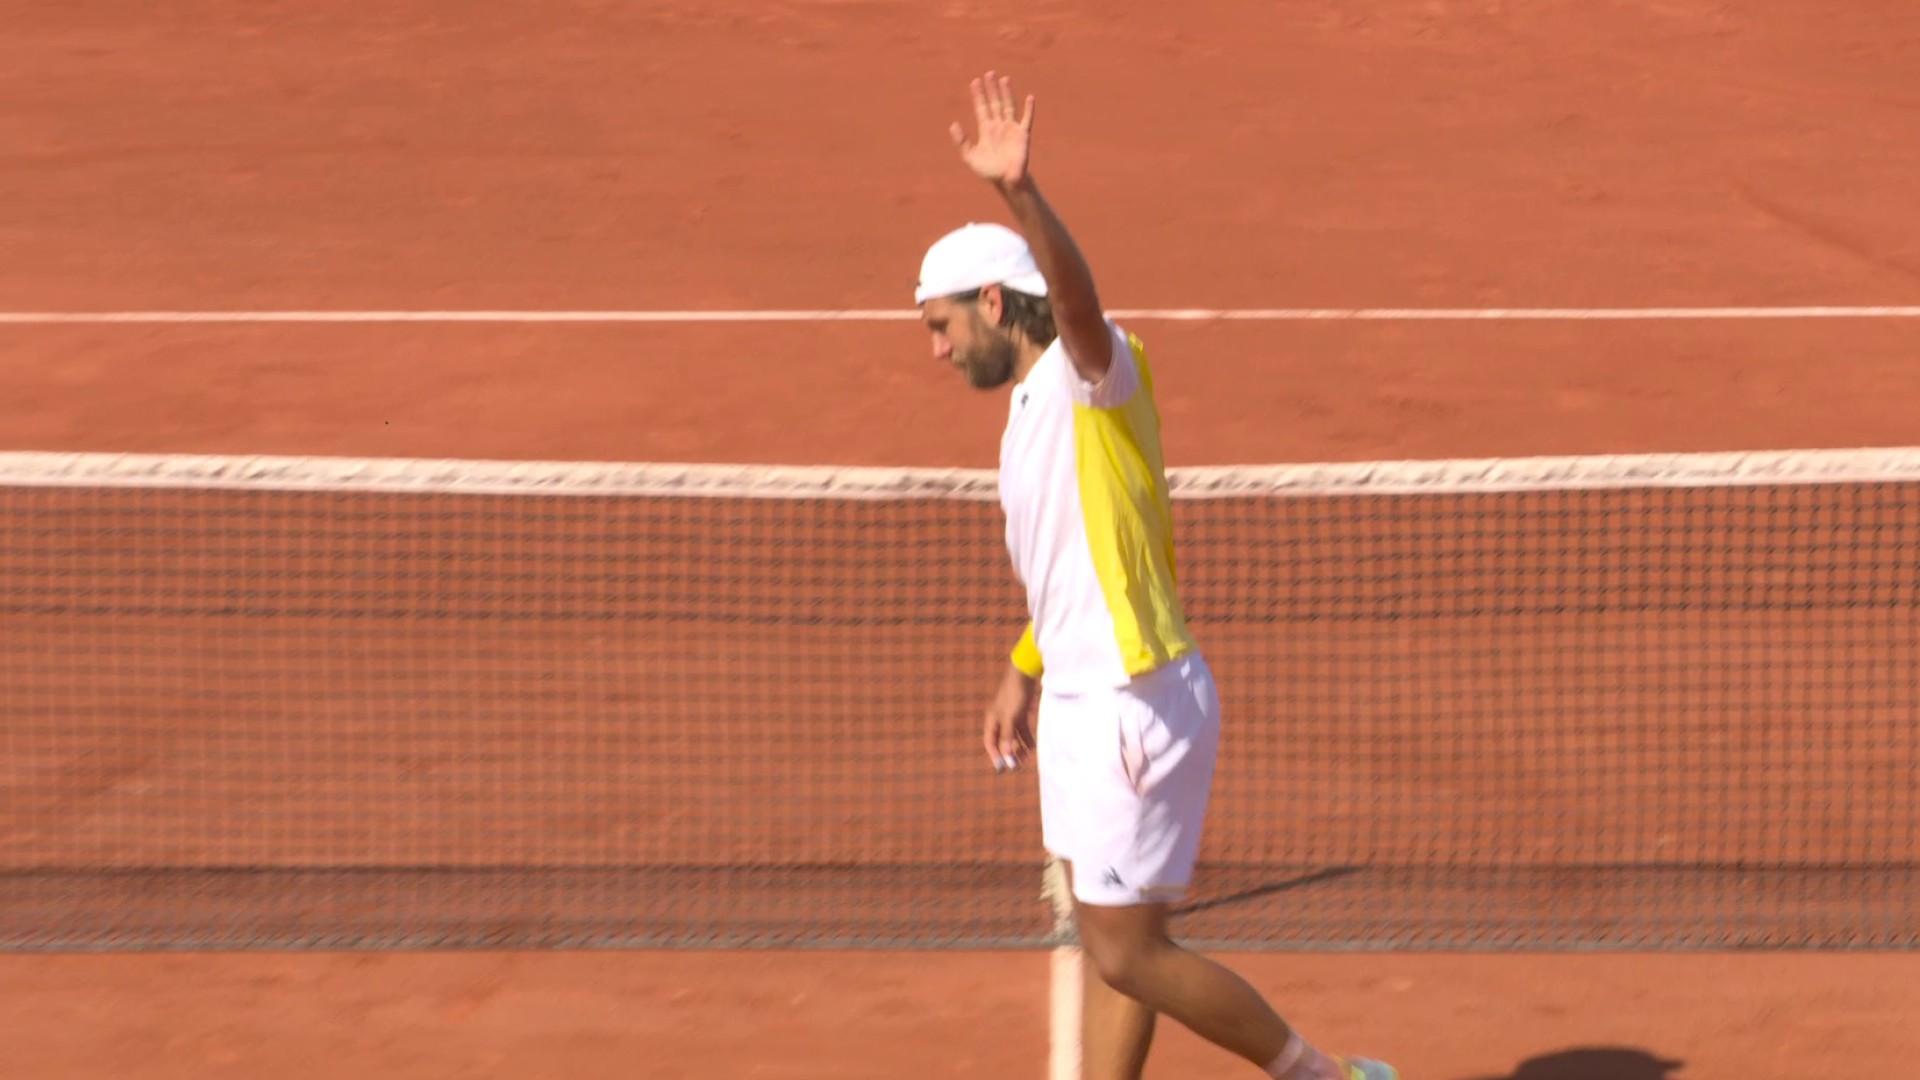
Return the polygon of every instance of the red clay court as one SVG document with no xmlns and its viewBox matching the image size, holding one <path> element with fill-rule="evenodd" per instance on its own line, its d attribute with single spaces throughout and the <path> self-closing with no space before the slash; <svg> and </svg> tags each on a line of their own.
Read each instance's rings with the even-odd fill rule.
<svg viewBox="0 0 1920 1080">
<path fill-rule="evenodd" d="M 1007 70 L 1041 98 L 1037 171 L 1089 255 L 1110 306 L 1141 309 L 1843 307 L 1920 304 L 1920 159 L 1910 118 L 1920 103 L 1920 15 L 1897 3 L 1450 3 L 930 4 L 800 0 L 780 3 L 392 6 L 354 18 L 291 4 L 106 4 L 15 11 L 1 45 L 0 305 L 7 313 L 903 310 L 923 245 L 955 223 L 998 210 L 953 159 L 943 131 L 979 68 Z M 965 391 L 905 321 L 491 322 L 0 324 L 0 450 L 985 468 L 992 465 L 1005 401 Z M 1047 957 L 1043 951 L 400 951 L 10 953 L 0 957 L 5 1071 L 31 1077 L 766 1077 L 1041 1076 L 1047 1059 Z M 1137 321 L 1155 355 L 1171 465 L 1186 466 L 1913 445 L 1920 319 L 1675 317 L 1627 319 Z M 1389 952 L 1236 952 L 1229 958 L 1319 1042 L 1365 1048 L 1433 1080 L 1718 1080 L 1910 1073 L 1920 969 L 1912 952 Z M 1243 1076 L 1227 1057 L 1168 1027 L 1150 1076 Z M 1633 1048 L 1681 1066 L 1580 1074 L 1550 1056 L 1594 1045 Z M 158 783 L 184 762 L 130 755 L 110 783 Z M 85 764 L 63 809 L 81 816 L 122 789 L 89 789 Z M 966 838 L 985 850 L 1023 842 L 1009 816 Z M 606 820 L 532 822 L 599 842 Z M 378 778 L 358 780 L 368 820 L 389 808 Z M 34 842 L 0 812 L 0 857 Z M 954 753 L 971 752 L 971 711 L 954 716 Z"/>
</svg>

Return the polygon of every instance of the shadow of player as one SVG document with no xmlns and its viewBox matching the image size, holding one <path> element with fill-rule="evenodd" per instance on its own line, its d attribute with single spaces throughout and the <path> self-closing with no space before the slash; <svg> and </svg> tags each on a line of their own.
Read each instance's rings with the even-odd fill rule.
<svg viewBox="0 0 1920 1080">
<path fill-rule="evenodd" d="M 1619 1047 L 1594 1047 L 1569 1049 L 1531 1058 L 1523 1062 L 1509 1075 L 1502 1077 L 1485 1077 L 1477 1080 L 1683 1080 L 1674 1074 L 1684 1066 L 1683 1062 L 1664 1059 L 1640 1049 Z"/>
</svg>

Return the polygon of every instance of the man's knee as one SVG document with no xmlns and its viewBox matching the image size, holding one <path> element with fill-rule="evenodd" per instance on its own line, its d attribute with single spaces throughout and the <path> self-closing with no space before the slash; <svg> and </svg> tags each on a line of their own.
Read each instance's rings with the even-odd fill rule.
<svg viewBox="0 0 1920 1080">
<path fill-rule="evenodd" d="M 1150 926 L 1088 924 L 1083 918 L 1081 929 L 1082 949 L 1101 981 L 1116 991 L 1137 1000 L 1143 997 L 1150 969 L 1160 951 L 1172 947 L 1165 934 Z"/>
</svg>

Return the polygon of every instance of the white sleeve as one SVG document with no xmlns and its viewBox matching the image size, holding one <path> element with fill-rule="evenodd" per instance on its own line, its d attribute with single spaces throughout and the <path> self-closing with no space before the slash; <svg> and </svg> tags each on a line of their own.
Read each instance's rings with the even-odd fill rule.
<svg viewBox="0 0 1920 1080">
<path fill-rule="evenodd" d="M 1140 373 L 1127 332 L 1108 319 L 1112 352 L 1110 365 L 1103 378 L 1097 383 L 1087 381 L 1073 365 L 1069 363 L 1069 377 L 1074 403 L 1097 408 L 1114 408 L 1125 404 L 1140 388 Z"/>
</svg>

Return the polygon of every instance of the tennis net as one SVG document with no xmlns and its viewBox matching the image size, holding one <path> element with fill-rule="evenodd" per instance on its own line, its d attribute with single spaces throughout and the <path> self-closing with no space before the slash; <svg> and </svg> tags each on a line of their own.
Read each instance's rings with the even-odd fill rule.
<svg viewBox="0 0 1920 1080">
<path fill-rule="evenodd" d="M 0 464 L 0 947 L 1031 946 L 1060 939 L 1042 890 L 1033 774 L 995 776 L 978 748 L 977 718 L 1025 614 L 1003 551 L 992 474 L 954 471 L 16 453 Z M 1199 877 L 1177 925 L 1184 938 L 1213 946 L 1291 948 L 1915 947 L 1920 924 L 1920 449 L 1196 469 L 1174 472 L 1183 595 L 1222 690 L 1225 737 Z"/>
</svg>

